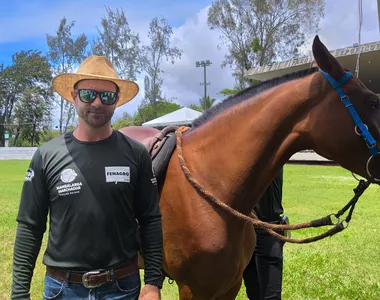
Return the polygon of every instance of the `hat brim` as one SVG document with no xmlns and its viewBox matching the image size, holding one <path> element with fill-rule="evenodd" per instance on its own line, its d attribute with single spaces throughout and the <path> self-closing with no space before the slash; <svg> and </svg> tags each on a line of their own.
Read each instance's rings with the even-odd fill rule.
<svg viewBox="0 0 380 300">
<path fill-rule="evenodd" d="M 53 79 L 52 84 L 55 91 L 68 102 L 75 103 L 72 97 L 71 92 L 73 90 L 75 83 L 81 80 L 88 79 L 105 80 L 113 82 L 118 85 L 120 90 L 119 95 L 119 100 L 116 106 L 118 107 L 125 104 L 130 101 L 136 96 L 139 91 L 139 86 L 134 82 L 129 80 L 121 79 L 116 79 L 112 77 L 103 76 L 97 75 L 93 75 L 73 73 L 65 74 L 58 75 Z"/>
</svg>

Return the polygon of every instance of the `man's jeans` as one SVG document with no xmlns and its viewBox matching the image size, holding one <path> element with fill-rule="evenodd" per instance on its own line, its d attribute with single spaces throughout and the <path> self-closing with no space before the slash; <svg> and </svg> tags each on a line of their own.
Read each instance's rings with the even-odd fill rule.
<svg viewBox="0 0 380 300">
<path fill-rule="evenodd" d="M 60 299 L 69 300 L 73 299 L 102 300 L 120 299 L 127 300 L 137 300 L 139 296 L 141 286 L 140 275 L 136 274 L 113 282 L 114 283 L 108 283 L 96 288 L 89 289 L 80 284 L 67 284 L 66 282 L 55 279 L 49 275 L 45 275 L 43 297 L 43 299 Z"/>
</svg>

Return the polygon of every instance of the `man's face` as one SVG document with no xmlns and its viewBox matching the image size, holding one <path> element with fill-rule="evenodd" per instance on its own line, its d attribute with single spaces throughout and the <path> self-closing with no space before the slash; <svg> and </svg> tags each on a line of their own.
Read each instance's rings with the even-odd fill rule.
<svg viewBox="0 0 380 300">
<path fill-rule="evenodd" d="M 91 103 L 85 103 L 80 100 L 77 90 L 82 89 L 95 90 L 93 91 L 101 92 L 105 91 L 112 92 L 117 92 L 117 87 L 113 82 L 102 80 L 83 80 L 78 83 L 75 90 L 72 91 L 72 95 L 75 100 L 75 104 L 76 110 L 80 118 L 89 125 L 96 128 L 101 127 L 108 123 L 111 119 L 115 110 L 117 101 L 112 105 L 106 105 L 101 102 L 99 95 L 97 95 L 95 100 Z"/>
</svg>

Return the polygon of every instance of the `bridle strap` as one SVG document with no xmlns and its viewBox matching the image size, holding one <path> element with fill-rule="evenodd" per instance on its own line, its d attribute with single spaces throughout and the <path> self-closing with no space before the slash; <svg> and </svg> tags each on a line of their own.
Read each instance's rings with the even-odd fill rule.
<svg viewBox="0 0 380 300">
<path fill-rule="evenodd" d="M 359 129 L 359 132 L 356 128 L 356 131 L 364 140 L 366 144 L 369 149 L 371 156 L 375 157 L 379 155 L 380 153 L 377 148 L 377 143 L 369 131 L 368 128 L 362 121 L 354 107 L 349 98 L 343 91 L 340 87 L 349 80 L 353 76 L 351 72 L 347 72 L 337 81 L 333 78 L 327 73 L 322 70 L 319 70 L 329 82 L 335 90 L 343 103 L 348 110 L 354 122 L 356 127 L 354 127 Z"/>
</svg>

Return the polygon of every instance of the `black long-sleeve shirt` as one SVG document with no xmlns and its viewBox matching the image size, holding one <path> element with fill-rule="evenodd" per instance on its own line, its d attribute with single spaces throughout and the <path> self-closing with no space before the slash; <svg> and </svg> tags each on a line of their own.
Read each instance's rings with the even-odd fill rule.
<svg viewBox="0 0 380 300">
<path fill-rule="evenodd" d="M 157 185 L 150 156 L 142 144 L 127 137 L 115 130 L 110 137 L 98 142 L 80 142 L 70 132 L 51 141 L 37 149 L 30 163 L 23 186 L 19 210 L 17 218 L 18 225 L 14 248 L 12 299 L 28 299 L 32 274 L 46 227 L 48 212 L 50 216 L 48 245 L 43 257 L 43 263 L 48 266 L 84 271 L 111 267 L 136 256 L 139 249 L 136 235 L 139 226 L 145 269 L 145 284 L 162 285 L 162 234 Z"/>
<path fill-rule="evenodd" d="M 262 196 L 259 202 L 254 209 L 259 219 L 266 222 L 274 222 L 280 220 L 280 215 L 284 212 L 282 204 L 283 184 L 283 166 L 274 179 L 268 187 Z"/>
</svg>

